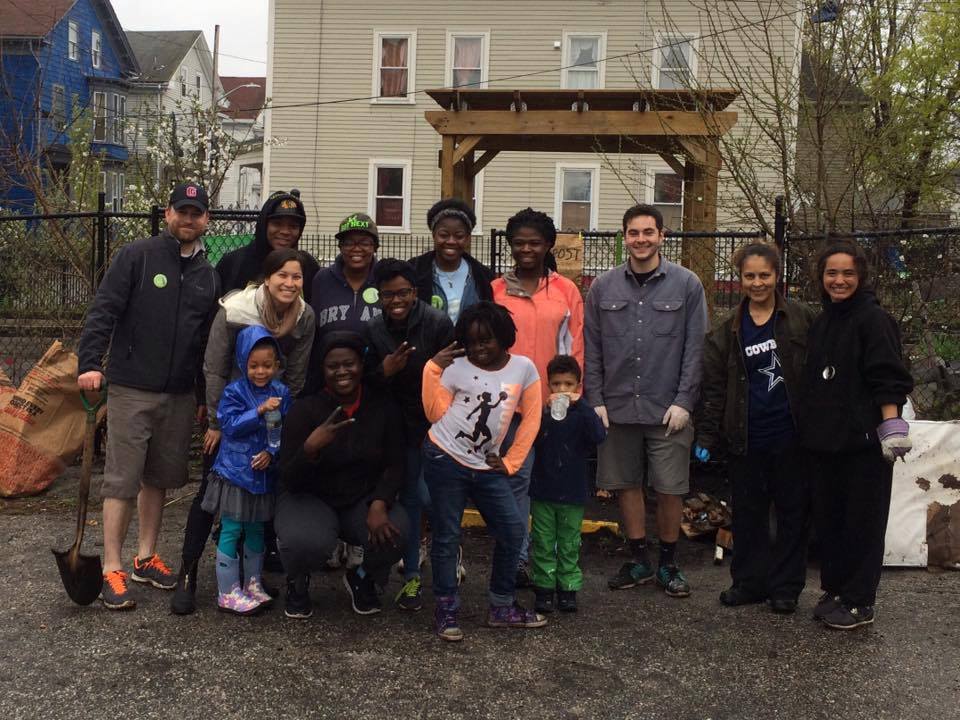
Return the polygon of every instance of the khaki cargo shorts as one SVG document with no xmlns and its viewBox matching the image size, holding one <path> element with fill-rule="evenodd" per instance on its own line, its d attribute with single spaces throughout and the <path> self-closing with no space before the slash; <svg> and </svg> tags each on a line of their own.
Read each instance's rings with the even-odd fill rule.
<svg viewBox="0 0 960 720">
<path fill-rule="evenodd" d="M 195 416 L 196 402 L 193 393 L 156 393 L 112 384 L 109 388 L 107 403 L 108 429 L 104 478 L 101 494 L 103 498 L 136 499 L 142 484 L 157 488 L 171 489 L 183 487 L 188 480 L 188 461 Z"/>
<path fill-rule="evenodd" d="M 666 425 L 623 424 L 611 423 L 605 441 L 598 448 L 597 487 L 609 491 L 643 487 L 647 466 L 650 472 L 646 483 L 658 493 L 669 495 L 685 495 L 689 490 L 690 454 L 694 436 L 692 423 L 682 430 L 666 437 Z"/>
</svg>

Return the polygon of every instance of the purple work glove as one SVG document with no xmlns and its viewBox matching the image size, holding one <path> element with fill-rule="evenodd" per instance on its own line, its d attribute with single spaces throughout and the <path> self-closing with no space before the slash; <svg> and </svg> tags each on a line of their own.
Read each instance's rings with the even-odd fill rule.
<svg viewBox="0 0 960 720">
<path fill-rule="evenodd" d="M 884 459 L 893 464 L 898 458 L 902 459 L 912 448 L 912 442 L 909 436 L 909 424 L 900 417 L 884 420 L 877 428 L 877 432 L 882 448 Z"/>
</svg>

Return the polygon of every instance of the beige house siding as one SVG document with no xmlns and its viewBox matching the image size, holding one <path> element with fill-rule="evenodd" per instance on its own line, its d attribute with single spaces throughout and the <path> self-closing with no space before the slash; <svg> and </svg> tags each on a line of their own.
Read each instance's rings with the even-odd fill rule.
<svg viewBox="0 0 960 720">
<path fill-rule="evenodd" d="M 587 2 L 424 0 L 412 3 L 334 0 L 271 0 L 268 95 L 276 109 L 267 112 L 264 192 L 299 187 L 308 212 L 308 233 L 331 232 L 340 218 L 352 210 L 368 210 L 371 158 L 409 162 L 412 174 L 408 232 L 426 234 L 425 211 L 439 198 L 440 176 L 437 165 L 439 138 L 422 114 L 438 106 L 423 93 L 411 104 L 381 103 L 368 99 L 373 85 L 375 32 L 415 32 L 415 88 L 425 89 L 445 86 L 448 33 L 471 32 L 488 34 L 489 88 L 560 88 L 564 50 L 553 47 L 568 32 L 604 32 L 606 58 L 604 84 L 608 89 L 651 85 L 654 51 L 630 54 L 657 45 L 668 26 L 660 16 L 660 2 L 629 1 Z M 618 229 L 623 210 L 636 200 L 650 200 L 646 180 L 651 168 L 667 168 L 658 156 L 600 156 L 581 153 L 514 153 L 501 153 L 485 170 L 481 189 L 480 229 L 503 228 L 509 215 L 528 205 L 555 215 L 558 164 L 591 164 L 598 167 L 596 224 L 599 229 Z M 692 37 L 703 33 L 696 9 L 682 0 L 671 2 L 671 25 Z M 709 86 L 711 70 L 703 61 L 695 68 L 700 81 Z M 710 56 L 709 39 L 699 39 L 698 52 Z M 793 63 L 791 43 L 785 39 L 783 51 Z M 721 205 L 720 226 L 730 222 Z M 727 185 L 721 187 L 721 195 L 736 192 Z M 793 38 L 792 30 L 785 26 L 783 38 Z"/>
</svg>

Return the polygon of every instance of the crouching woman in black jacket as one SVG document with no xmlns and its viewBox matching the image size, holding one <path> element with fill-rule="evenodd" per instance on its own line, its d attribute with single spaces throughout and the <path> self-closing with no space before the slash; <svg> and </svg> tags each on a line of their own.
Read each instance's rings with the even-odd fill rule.
<svg viewBox="0 0 960 720">
<path fill-rule="evenodd" d="M 733 258 L 740 276 L 743 299 L 737 309 L 710 332 L 705 342 L 703 383 L 696 423 L 696 457 L 704 462 L 722 447 L 728 449 L 736 550 L 731 567 L 732 586 L 720 594 L 721 604 L 732 606 L 768 601 L 774 613 L 793 613 L 806 578 L 806 549 L 810 511 L 807 454 L 799 444 L 796 430 L 802 372 L 808 332 L 815 314 L 808 305 L 785 299 L 776 289 L 781 270 L 781 259 L 776 246 L 756 242 L 740 249 Z M 776 512 L 776 540 L 771 544 L 769 520 L 771 502 Z"/>
<path fill-rule="evenodd" d="M 872 290 L 867 287 L 869 277 L 866 256 L 856 243 L 836 243 L 822 250 L 816 263 L 816 278 L 821 288 L 824 310 L 811 327 L 804 381 L 803 408 L 800 426 L 802 443 L 812 451 L 815 466 L 813 495 L 814 525 L 820 543 L 822 594 L 813 615 L 831 629 L 853 629 L 873 622 L 876 593 L 880 578 L 893 475 L 892 463 L 910 450 L 909 427 L 899 414 L 914 383 L 904 364 L 897 324 L 880 306 Z"/>
<path fill-rule="evenodd" d="M 408 530 L 406 513 L 396 499 L 404 480 L 404 437 L 402 413 L 388 394 L 369 391 L 361 381 L 365 343 L 357 333 L 336 330 L 323 337 L 318 352 L 318 364 L 322 368 L 325 386 L 319 393 L 299 398 L 284 419 L 280 455 L 280 490 L 274 520 L 280 552 L 288 575 L 285 615 L 303 620 L 313 614 L 308 585 L 310 572 L 322 568 L 339 539 L 364 548 L 364 561 L 358 568 L 347 570 L 343 578 L 355 613 L 372 614 L 381 610 L 377 587 L 386 585 L 390 567 L 400 559 L 402 542 Z"/>
</svg>

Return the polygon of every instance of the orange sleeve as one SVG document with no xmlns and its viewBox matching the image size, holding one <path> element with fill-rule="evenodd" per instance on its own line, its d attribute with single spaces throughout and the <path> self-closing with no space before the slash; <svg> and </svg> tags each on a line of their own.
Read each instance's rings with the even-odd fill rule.
<svg viewBox="0 0 960 720">
<path fill-rule="evenodd" d="M 521 421 L 517 429 L 513 443 L 506 455 L 502 457 L 503 464 L 507 469 L 509 475 L 515 474 L 526 458 L 536 438 L 540 427 L 542 407 L 541 394 L 541 384 L 539 379 L 527 387 L 522 394 L 520 404 Z"/>
<path fill-rule="evenodd" d="M 446 413 L 453 401 L 453 394 L 441 385 L 440 379 L 444 370 L 430 359 L 424 367 L 422 379 L 422 403 L 426 417 L 430 423 L 435 423 Z"/>
<path fill-rule="evenodd" d="M 572 337 L 572 355 L 577 361 L 581 369 L 581 374 L 584 370 L 584 337 L 583 333 L 584 325 L 584 304 L 582 296 L 575 284 L 573 286 L 569 302 L 571 315 L 570 322 L 570 330 Z"/>
</svg>

